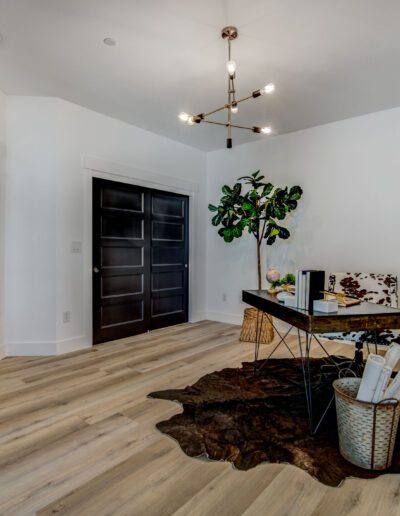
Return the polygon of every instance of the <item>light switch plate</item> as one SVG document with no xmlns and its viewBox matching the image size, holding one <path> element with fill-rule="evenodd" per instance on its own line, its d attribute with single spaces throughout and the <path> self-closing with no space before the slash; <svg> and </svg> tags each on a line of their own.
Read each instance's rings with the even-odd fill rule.
<svg viewBox="0 0 400 516">
<path fill-rule="evenodd" d="M 74 241 L 72 242 L 71 243 L 71 253 L 81 253 L 82 249 L 82 242 L 78 241 Z"/>
</svg>

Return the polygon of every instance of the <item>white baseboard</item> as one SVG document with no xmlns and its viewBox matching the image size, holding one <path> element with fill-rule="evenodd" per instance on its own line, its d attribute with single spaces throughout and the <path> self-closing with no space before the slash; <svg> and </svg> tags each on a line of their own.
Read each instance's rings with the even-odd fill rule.
<svg viewBox="0 0 400 516">
<path fill-rule="evenodd" d="M 67 339 L 57 340 L 56 347 L 57 355 L 76 351 L 91 348 L 93 344 L 84 336 L 78 336 L 80 337 L 75 337 Z"/>
<path fill-rule="evenodd" d="M 209 320 L 227 323 L 232 324 L 241 325 L 243 321 L 243 316 L 241 313 L 240 315 L 236 314 L 221 312 L 208 312 L 206 318 Z"/>
<path fill-rule="evenodd" d="M 50 341 L 46 342 L 30 341 L 24 342 L 8 342 L 6 345 L 6 356 L 51 356 L 56 355 L 56 343 Z"/>
<path fill-rule="evenodd" d="M 237 314 L 222 312 L 207 312 L 207 319 L 209 320 L 227 323 L 230 324 L 242 325 L 243 319 L 243 311 L 241 314 Z M 286 332 L 290 327 L 289 325 L 278 319 L 274 318 L 274 324 L 279 332 Z M 298 331 L 294 328 L 290 333 L 295 333 Z"/>
<path fill-rule="evenodd" d="M 12 342 L 7 343 L 5 350 L 5 356 L 52 356 L 59 355 L 91 347 L 92 345 L 84 336 L 76 337 L 54 341 L 42 342 L 38 341 Z"/>
<path fill-rule="evenodd" d="M 193 322 L 192 323 L 203 321 L 207 319 L 206 314 L 206 312 L 198 312 L 194 314 L 191 315 L 189 322 Z"/>
</svg>

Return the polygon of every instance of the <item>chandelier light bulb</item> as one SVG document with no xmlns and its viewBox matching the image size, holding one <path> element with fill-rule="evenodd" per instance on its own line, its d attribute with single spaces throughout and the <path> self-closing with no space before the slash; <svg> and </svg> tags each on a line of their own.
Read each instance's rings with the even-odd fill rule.
<svg viewBox="0 0 400 516">
<path fill-rule="evenodd" d="M 264 134 L 268 135 L 272 133 L 272 130 L 270 126 L 265 126 L 267 127 L 262 127 L 261 129 L 261 133 Z"/>
<path fill-rule="evenodd" d="M 187 122 L 190 126 L 194 125 L 195 121 L 194 122 L 194 117 L 192 116 L 188 116 Z"/>
<path fill-rule="evenodd" d="M 261 95 L 264 95 L 273 93 L 275 90 L 275 86 L 273 83 L 269 83 L 262 88 L 260 90 Z"/>
<path fill-rule="evenodd" d="M 230 110 L 231 108 L 231 112 L 234 114 L 236 114 L 238 112 L 238 108 L 237 104 L 232 104 Z"/>
<path fill-rule="evenodd" d="M 183 122 L 188 122 L 188 121 L 190 117 L 187 113 L 183 112 L 181 112 L 178 116 L 179 119 Z"/>
<path fill-rule="evenodd" d="M 228 73 L 231 77 L 235 75 L 236 69 L 236 62 L 232 60 L 229 60 L 226 65 L 226 70 L 227 68 Z"/>
</svg>

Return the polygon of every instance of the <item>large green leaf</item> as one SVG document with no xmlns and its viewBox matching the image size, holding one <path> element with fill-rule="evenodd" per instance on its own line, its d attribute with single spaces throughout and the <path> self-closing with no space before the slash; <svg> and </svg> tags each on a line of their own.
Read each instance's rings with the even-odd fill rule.
<svg viewBox="0 0 400 516">
<path fill-rule="evenodd" d="M 288 199 L 286 203 L 289 209 L 289 211 L 291 211 L 297 208 L 297 202 L 296 200 L 292 200 Z"/>
<path fill-rule="evenodd" d="M 221 222 L 222 218 L 220 214 L 216 214 L 212 219 L 212 223 L 214 226 L 218 226 Z"/>
<path fill-rule="evenodd" d="M 251 199 L 255 199 L 259 197 L 260 195 L 257 190 L 254 189 L 252 190 L 248 193 L 248 195 Z"/>
<path fill-rule="evenodd" d="M 262 194 L 263 198 L 264 196 L 268 196 L 272 191 L 274 187 L 271 183 L 267 183 L 263 188 Z"/>
<path fill-rule="evenodd" d="M 279 230 L 279 238 L 284 239 L 288 239 L 290 237 L 290 233 L 289 230 L 283 227 L 280 227 Z"/>
<path fill-rule="evenodd" d="M 221 201 L 223 204 L 232 205 L 234 200 L 235 199 L 231 196 L 233 195 L 228 194 L 221 197 Z"/>
<path fill-rule="evenodd" d="M 236 195 L 240 194 L 242 187 L 241 183 L 236 183 L 233 188 L 233 190 Z"/>
<path fill-rule="evenodd" d="M 211 204 L 209 204 L 208 207 L 209 210 L 213 212 L 218 211 L 218 207 L 215 206 Z"/>
<path fill-rule="evenodd" d="M 282 220 L 285 218 L 287 211 L 287 207 L 285 206 L 281 206 L 277 205 L 274 207 L 273 214 L 278 220 Z"/>
<path fill-rule="evenodd" d="M 232 191 L 230 187 L 226 185 L 224 185 L 221 190 L 222 190 L 222 191 L 225 195 L 229 195 L 232 194 Z"/>
<path fill-rule="evenodd" d="M 233 236 L 236 238 L 240 238 L 242 235 L 242 229 L 241 231 L 240 227 L 236 226 L 233 230 Z"/>
<path fill-rule="evenodd" d="M 224 240 L 229 243 L 232 242 L 233 238 L 234 238 L 233 234 L 233 230 L 226 228 L 224 231 L 223 236 L 224 234 Z"/>
<path fill-rule="evenodd" d="M 300 199 L 302 195 L 303 191 L 301 187 L 299 186 L 292 186 L 289 192 L 289 196 L 290 200 L 296 200 L 296 201 Z"/>
</svg>

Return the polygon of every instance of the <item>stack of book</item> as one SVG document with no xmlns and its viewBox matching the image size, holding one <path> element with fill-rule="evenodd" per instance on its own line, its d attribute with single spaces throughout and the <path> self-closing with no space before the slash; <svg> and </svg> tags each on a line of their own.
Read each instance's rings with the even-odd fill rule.
<svg viewBox="0 0 400 516">
<path fill-rule="evenodd" d="M 313 301 L 324 298 L 325 271 L 317 270 L 298 270 L 296 273 L 296 306 L 301 309 L 313 311 Z"/>
</svg>

